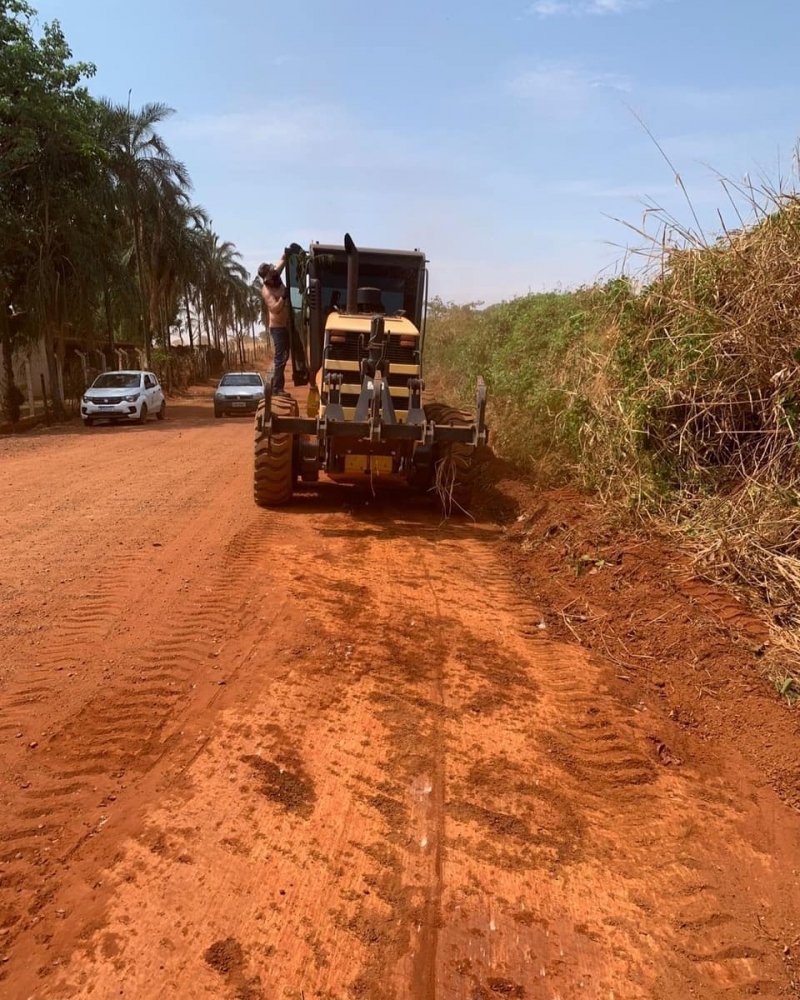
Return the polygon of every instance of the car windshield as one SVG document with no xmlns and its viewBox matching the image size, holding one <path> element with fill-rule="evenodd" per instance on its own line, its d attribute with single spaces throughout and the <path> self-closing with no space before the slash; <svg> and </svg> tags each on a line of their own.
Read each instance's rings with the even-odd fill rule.
<svg viewBox="0 0 800 1000">
<path fill-rule="evenodd" d="M 228 374 L 223 377 L 220 383 L 221 386 L 249 386 L 262 387 L 262 380 L 258 374 Z"/>
<path fill-rule="evenodd" d="M 140 375 L 137 373 L 112 372 L 102 374 L 97 377 L 91 387 L 106 389 L 113 388 L 117 389 L 138 388 L 140 385 Z"/>
</svg>

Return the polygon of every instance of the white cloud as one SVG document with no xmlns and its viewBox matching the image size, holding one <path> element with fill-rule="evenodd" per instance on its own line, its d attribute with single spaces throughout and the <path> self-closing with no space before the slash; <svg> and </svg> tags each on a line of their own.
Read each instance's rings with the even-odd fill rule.
<svg viewBox="0 0 800 1000">
<path fill-rule="evenodd" d="M 630 10 L 643 7 L 647 5 L 648 0 L 537 0 L 529 9 L 529 13 L 541 18 L 568 15 L 593 15 L 597 16 L 622 14 Z"/>
<path fill-rule="evenodd" d="M 589 4 L 584 5 L 585 12 L 589 14 L 601 15 L 610 14 L 620 14 L 630 9 L 642 6 L 641 0 L 590 0 Z"/>
<path fill-rule="evenodd" d="M 508 89 L 512 95 L 524 101 L 527 106 L 542 116 L 562 119 L 580 115 L 588 111 L 596 98 L 603 92 L 626 93 L 632 91 L 632 82 L 628 77 L 613 73 L 593 73 L 570 65 L 543 63 L 531 69 L 521 72 L 509 82 Z"/>
<path fill-rule="evenodd" d="M 573 5 L 569 3 L 561 2 L 557 0 L 539 0 L 531 6 L 530 13 L 534 14 L 542 18 L 569 13 Z"/>
</svg>

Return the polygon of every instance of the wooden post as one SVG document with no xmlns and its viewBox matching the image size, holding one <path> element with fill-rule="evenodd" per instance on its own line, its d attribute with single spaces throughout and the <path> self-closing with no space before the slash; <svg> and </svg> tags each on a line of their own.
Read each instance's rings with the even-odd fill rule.
<svg viewBox="0 0 800 1000">
<path fill-rule="evenodd" d="M 40 374 L 43 405 L 46 422 L 50 425 L 50 417 L 48 409 L 45 377 L 43 373 Z"/>
<path fill-rule="evenodd" d="M 82 368 L 84 387 L 84 392 L 88 385 L 88 369 L 86 357 L 85 353 L 78 351 L 76 351 L 80 359 L 81 364 Z"/>
<path fill-rule="evenodd" d="M 35 405 L 31 361 L 27 358 L 24 363 L 28 401 L 29 414 L 31 417 L 35 416 Z"/>
</svg>

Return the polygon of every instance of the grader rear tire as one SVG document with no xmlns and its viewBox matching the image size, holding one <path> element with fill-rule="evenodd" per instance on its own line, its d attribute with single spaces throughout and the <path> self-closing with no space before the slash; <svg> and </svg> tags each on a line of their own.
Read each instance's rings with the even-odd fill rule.
<svg viewBox="0 0 800 1000">
<path fill-rule="evenodd" d="M 273 434 L 269 437 L 261 434 L 256 429 L 255 440 L 254 467 L 254 500 L 259 506 L 268 508 L 282 506 L 291 501 L 295 479 L 293 466 L 294 448 L 293 434 L 285 433 Z M 274 416 L 293 417 L 300 415 L 298 405 L 294 399 L 280 396 L 272 396 L 271 411 Z M 259 416 L 264 414 L 265 403 L 261 402 L 257 411 L 256 418 L 257 425 Z"/>
<path fill-rule="evenodd" d="M 440 444 L 434 471 L 434 485 L 443 513 L 447 517 L 457 514 L 468 514 L 471 506 L 476 475 L 476 450 L 473 445 L 457 442 Z M 470 413 L 452 408 L 440 403 L 431 403 L 424 407 L 426 419 L 440 425 L 469 426 L 474 422 Z"/>
</svg>

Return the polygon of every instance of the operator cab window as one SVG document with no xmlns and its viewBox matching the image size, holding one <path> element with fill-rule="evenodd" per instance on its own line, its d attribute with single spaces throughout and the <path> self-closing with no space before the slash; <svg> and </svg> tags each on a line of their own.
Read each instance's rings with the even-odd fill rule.
<svg viewBox="0 0 800 1000">
<path fill-rule="evenodd" d="M 297 263 L 297 256 L 293 254 L 288 258 L 287 269 L 287 284 L 289 288 L 290 300 L 292 308 L 296 311 L 301 310 L 303 305 L 303 295 Z"/>
<path fill-rule="evenodd" d="M 387 316 L 395 316 L 402 312 L 407 316 L 414 317 L 419 285 L 419 272 L 415 268 L 398 272 L 398 268 L 363 263 L 360 270 L 359 286 L 376 287 L 380 290 L 384 309 Z M 337 261 L 320 267 L 322 284 L 322 306 L 326 316 L 335 309 L 344 310 L 346 305 L 347 291 L 347 262 Z"/>
</svg>

